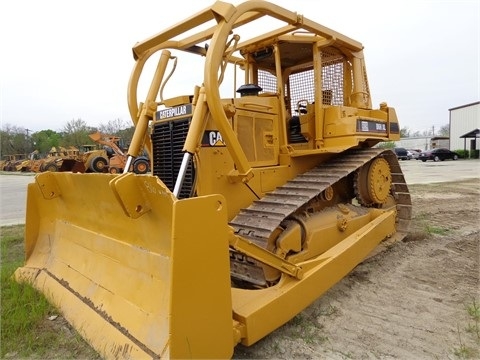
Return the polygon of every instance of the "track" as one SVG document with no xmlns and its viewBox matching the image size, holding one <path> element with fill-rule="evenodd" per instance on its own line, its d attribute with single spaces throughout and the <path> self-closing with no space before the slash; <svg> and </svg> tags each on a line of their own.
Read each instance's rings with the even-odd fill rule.
<svg viewBox="0 0 480 360">
<path fill-rule="evenodd" d="M 299 210 L 310 201 L 337 182 L 356 171 L 376 157 L 382 157 L 388 162 L 392 176 L 392 187 L 391 192 L 397 205 L 397 232 L 394 237 L 397 241 L 406 236 L 410 222 L 412 210 L 411 200 L 407 185 L 396 156 L 392 151 L 383 149 L 371 148 L 350 150 L 300 175 L 284 184 L 240 212 L 230 223 L 237 234 L 266 249 L 269 239 L 282 222 Z M 249 268 L 250 276 L 245 277 L 240 274 L 231 274 L 243 278 L 249 278 L 258 273 L 259 264 L 252 259 L 248 259 L 240 268 Z"/>
</svg>

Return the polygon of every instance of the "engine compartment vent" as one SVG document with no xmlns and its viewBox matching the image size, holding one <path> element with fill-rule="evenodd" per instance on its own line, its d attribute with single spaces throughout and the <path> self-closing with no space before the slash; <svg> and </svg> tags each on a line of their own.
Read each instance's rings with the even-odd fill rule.
<svg viewBox="0 0 480 360">
<path fill-rule="evenodd" d="M 169 189 L 173 192 L 175 184 L 181 165 L 183 157 L 183 148 L 190 124 L 191 118 L 155 123 L 151 136 L 152 144 L 152 156 L 153 174 L 159 177 Z M 193 196 L 194 176 L 194 167 L 191 160 L 188 165 L 182 188 L 179 194 L 179 198 L 187 198 Z"/>
</svg>

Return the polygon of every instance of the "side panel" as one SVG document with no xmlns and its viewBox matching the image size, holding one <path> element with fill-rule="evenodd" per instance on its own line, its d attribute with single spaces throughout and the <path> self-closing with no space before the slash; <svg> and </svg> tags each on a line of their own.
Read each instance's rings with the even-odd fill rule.
<svg viewBox="0 0 480 360">
<path fill-rule="evenodd" d="M 278 115 L 277 111 L 278 107 L 278 99 L 274 96 L 268 97 L 246 96 L 235 100 L 236 112 L 234 120 L 234 129 L 247 159 L 252 167 L 267 166 L 278 165 L 279 143 Z"/>
<path fill-rule="evenodd" d="M 359 109 L 348 107 L 328 107 L 325 111 L 325 130 L 324 128 L 325 147 L 349 147 L 367 139 L 378 139 L 378 141 L 398 140 L 400 131 L 397 118 L 394 109 L 385 107 L 384 110 L 371 110 Z"/>
</svg>

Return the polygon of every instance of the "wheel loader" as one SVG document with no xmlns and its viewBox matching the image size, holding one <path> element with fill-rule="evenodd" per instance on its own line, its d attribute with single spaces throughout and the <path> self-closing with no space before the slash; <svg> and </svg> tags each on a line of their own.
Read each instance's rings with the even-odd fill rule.
<svg viewBox="0 0 480 360">
<path fill-rule="evenodd" d="M 134 63 L 128 86 L 128 104 L 135 130 L 127 155 L 127 165 L 121 174 L 43 173 L 28 188 L 25 241 L 26 263 L 14 273 L 18 281 L 27 281 L 45 294 L 81 334 L 106 359 L 180 358 L 230 358 L 236 345 L 250 346 L 290 320 L 345 276 L 383 243 L 398 241 L 407 235 L 412 207 L 407 184 L 394 152 L 376 146 L 383 142 L 398 140 L 400 127 L 395 110 L 384 102 L 373 108 L 362 44 L 306 17 L 266 1 L 251 0 L 235 5 L 220 1 L 133 46 Z M 149 174 L 136 174 L 127 170 L 145 146 L 153 165 Z"/>
<path fill-rule="evenodd" d="M 89 137 L 95 142 L 100 145 L 102 145 L 107 149 L 108 161 L 108 172 L 114 174 L 121 172 L 124 168 L 126 163 L 127 157 L 118 144 L 121 138 L 111 135 L 103 134 L 97 131 L 97 132 L 90 134 Z M 148 157 L 142 155 L 136 156 L 131 168 L 134 173 L 140 174 L 144 174 L 148 172 L 150 167 Z"/>
</svg>

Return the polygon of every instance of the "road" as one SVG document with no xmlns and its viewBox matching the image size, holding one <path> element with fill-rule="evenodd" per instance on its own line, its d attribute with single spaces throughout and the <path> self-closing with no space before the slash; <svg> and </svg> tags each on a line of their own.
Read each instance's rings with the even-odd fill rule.
<svg viewBox="0 0 480 360">
<path fill-rule="evenodd" d="M 12 225 L 25 223 L 26 198 L 27 186 L 30 183 L 34 182 L 34 175 L 29 173 L 22 174 L 1 172 L 0 175 L 0 226 Z"/>
<path fill-rule="evenodd" d="M 480 159 L 473 160 L 457 160 L 459 161 L 448 160 L 437 162 L 430 161 L 424 162 L 416 160 L 408 160 L 400 161 L 401 168 L 404 173 L 407 184 L 422 184 L 442 182 L 447 182 L 463 180 L 475 178 L 480 178 Z"/>
<path fill-rule="evenodd" d="M 480 178 L 480 160 L 466 160 L 435 162 L 428 161 L 424 163 L 416 160 L 399 161 L 405 176 L 407 184 L 421 184 L 441 182 L 446 182 L 476 178 Z M 4 226 L 25 223 L 26 194 L 27 184 L 34 182 L 34 174 L 23 174 L 0 172 L 0 226 Z"/>
</svg>

